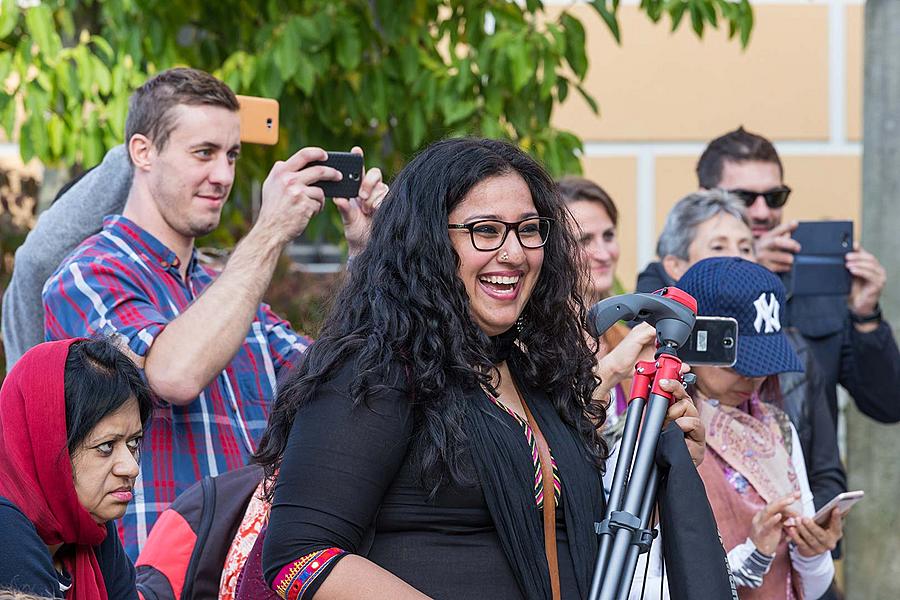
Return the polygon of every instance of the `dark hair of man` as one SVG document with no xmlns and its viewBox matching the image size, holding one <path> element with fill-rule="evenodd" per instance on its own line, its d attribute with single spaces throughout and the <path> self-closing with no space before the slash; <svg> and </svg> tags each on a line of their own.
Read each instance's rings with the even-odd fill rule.
<svg viewBox="0 0 900 600">
<path fill-rule="evenodd" d="M 739 163 L 748 161 L 771 162 L 778 165 L 779 171 L 783 174 L 782 164 L 773 144 L 762 136 L 748 132 L 741 126 L 736 130 L 729 132 L 711 141 L 702 154 L 696 168 L 700 188 L 711 190 L 719 187 L 725 162 Z"/>
<path fill-rule="evenodd" d="M 152 412 L 154 404 L 152 393 L 133 362 L 107 339 L 94 339 L 75 342 L 70 346 L 66 362 L 64 378 L 67 434 L 67 446 L 70 456 L 74 453 L 91 430 L 105 417 L 115 412 L 132 398 L 137 401 L 142 424 L 146 426 Z"/>
<path fill-rule="evenodd" d="M 585 178 L 573 176 L 566 176 L 558 181 L 558 188 L 564 202 L 567 204 L 578 201 L 587 201 L 600 203 L 608 215 L 614 227 L 618 225 L 618 211 L 614 203 L 611 198 L 604 189 L 594 182 Z"/>
<path fill-rule="evenodd" d="M 159 151 L 164 149 L 168 139 L 176 124 L 173 109 L 179 105 L 203 105 L 221 107 L 234 112 L 239 111 L 239 103 L 233 91 L 224 83 L 208 73 L 195 69 L 182 67 L 170 69 L 162 72 L 147 81 L 131 95 L 125 129 L 125 140 L 126 146 L 135 134 L 141 134 L 147 137 Z"/>
<path fill-rule="evenodd" d="M 255 460 L 263 466 L 270 483 L 279 466 L 296 411 L 315 397 L 316 390 L 344 361 L 356 359 L 356 378 L 350 389 L 356 405 L 393 382 L 400 382 L 409 395 L 417 435 L 411 444 L 411 457 L 423 488 L 433 494 L 449 479 L 462 485 L 475 481 L 464 455 L 467 439 L 463 421 L 468 401 L 466 392 L 489 387 L 496 368 L 490 357 L 491 341 L 472 319 L 467 291 L 458 274 L 459 261 L 447 229 L 448 215 L 475 186 L 491 178 L 512 173 L 520 175 L 529 187 L 538 215 L 557 220 L 546 243 L 540 276 L 522 315 L 522 330 L 518 338 L 525 355 L 522 371 L 527 384 L 547 391 L 563 421 L 579 433 L 588 452 L 600 466 L 607 451 L 594 426 L 605 419 L 604 407 L 590 401 L 596 382 L 592 371 L 594 355 L 583 335 L 586 311 L 576 283 L 582 280 L 568 215 L 550 176 L 533 158 L 506 142 L 465 138 L 441 141 L 424 150 L 401 171 L 374 219 L 371 238 L 365 250 L 351 264 L 350 279 L 338 294 L 317 341 L 307 353 L 305 359 L 281 387 Z"/>
</svg>

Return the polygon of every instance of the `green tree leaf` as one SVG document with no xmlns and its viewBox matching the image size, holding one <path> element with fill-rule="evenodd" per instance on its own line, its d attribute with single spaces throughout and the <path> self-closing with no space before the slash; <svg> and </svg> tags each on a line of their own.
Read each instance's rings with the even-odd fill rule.
<svg viewBox="0 0 900 600">
<path fill-rule="evenodd" d="M 338 63 L 344 70 L 349 71 L 356 69 L 360 62 L 362 47 L 362 43 L 357 31 L 351 24 L 345 23 L 341 28 L 339 34 L 336 39 L 336 59 Z"/>
<path fill-rule="evenodd" d="M 36 155 L 36 151 L 34 145 L 34 136 L 32 135 L 33 123 L 33 119 L 27 119 L 22 125 L 19 134 L 19 143 L 20 155 L 23 163 L 29 163 Z"/>
<path fill-rule="evenodd" d="M 296 70 L 294 74 L 294 82 L 304 94 L 308 96 L 312 94 L 315 86 L 315 73 L 313 65 L 303 53 L 298 53 L 296 57 Z"/>
<path fill-rule="evenodd" d="M 101 138 L 98 116 L 97 111 L 92 111 L 89 116 L 87 125 L 83 133 L 82 138 L 81 150 L 82 154 L 82 162 L 85 167 L 90 167 L 99 163 L 103 157 L 104 149 Z"/>
<path fill-rule="evenodd" d="M 274 58 L 270 56 L 263 59 L 261 67 L 257 72 L 256 83 L 257 88 L 260 94 L 267 97 L 279 97 L 283 88 L 283 81 L 281 73 L 276 64 Z"/>
<path fill-rule="evenodd" d="M 10 53 L 2 53 L 0 56 L 0 82 L 5 81 L 12 69 L 13 55 Z"/>
<path fill-rule="evenodd" d="M 5 39 L 11 33 L 18 23 L 19 13 L 19 9 L 15 0 L 3 0 L 0 3 L 0 39 Z"/>
<path fill-rule="evenodd" d="M 448 126 L 457 124 L 471 116 L 477 108 L 477 104 L 473 101 L 457 101 L 445 103 L 444 110 L 444 124 Z"/>
<path fill-rule="evenodd" d="M 412 148 L 419 148 L 425 138 L 426 130 L 426 122 L 425 117 L 420 109 L 415 108 L 409 113 L 410 120 L 409 124 L 410 130 L 410 144 Z"/>
<path fill-rule="evenodd" d="M 53 113 L 47 122 L 47 129 L 49 140 L 49 146 L 53 157 L 57 157 L 61 156 L 64 150 L 65 125 L 62 119 L 57 115 Z"/>
<path fill-rule="evenodd" d="M 612 2 L 612 9 L 607 6 L 607 0 L 592 0 L 590 4 L 600 16 L 613 36 L 617 43 L 621 44 L 621 34 L 616 12 L 617 2 Z"/>
<path fill-rule="evenodd" d="M 516 39 L 507 47 L 507 55 L 509 56 L 512 73 L 512 85 L 513 91 L 517 93 L 523 89 L 528 82 L 534 75 L 534 63 L 530 60 L 529 53 L 529 49 L 524 40 Z"/>
<path fill-rule="evenodd" d="M 285 27 L 280 37 L 274 44 L 273 58 L 275 64 L 279 70 L 283 81 L 291 80 L 298 68 L 298 61 L 297 57 L 301 54 L 301 40 L 296 29 L 292 27 Z"/>
<path fill-rule="evenodd" d="M 688 4 L 681 2 L 675 2 L 670 9 L 670 17 L 672 22 L 671 31 L 673 32 L 677 30 L 680 25 Z"/>
<path fill-rule="evenodd" d="M 105 95 L 110 93 L 112 85 L 112 81 L 110 72 L 106 65 L 96 55 L 91 55 L 90 59 L 91 63 L 91 68 L 94 80 L 100 93 Z"/>
<path fill-rule="evenodd" d="M 696 3 L 691 3 L 689 9 L 691 18 L 692 28 L 698 37 L 702 38 L 704 29 L 704 22 L 701 10 Z"/>
<path fill-rule="evenodd" d="M 417 47 L 411 43 L 404 46 L 399 50 L 403 80 L 406 84 L 410 84 L 415 80 L 418 73 L 419 63 L 419 52 Z"/>
<path fill-rule="evenodd" d="M 583 26 L 580 21 L 565 11 L 560 17 L 560 21 L 565 30 L 566 38 L 566 43 L 565 54 L 567 61 L 574 72 L 579 79 L 583 79 L 587 72 L 588 64 L 585 48 L 585 32 Z"/>
<path fill-rule="evenodd" d="M 596 101 L 587 91 L 582 85 L 576 83 L 576 88 L 579 93 L 589 106 L 594 114 L 599 114 L 599 107 Z"/>
<path fill-rule="evenodd" d="M 12 137 L 13 133 L 15 129 L 17 112 L 17 104 L 14 97 L 8 95 L 5 106 L 0 111 L 0 128 L 2 128 L 7 137 Z M 23 161 L 28 162 L 23 157 Z"/>
<path fill-rule="evenodd" d="M 106 61 L 112 62 L 115 58 L 115 52 L 109 42 L 99 35 L 92 35 L 90 38 L 91 42 L 103 53 Z"/>
<path fill-rule="evenodd" d="M 27 30 L 47 61 L 55 60 L 61 48 L 61 42 L 59 36 L 55 31 L 52 13 L 50 7 L 45 4 L 41 4 L 25 10 L 25 18 Z"/>
<path fill-rule="evenodd" d="M 78 45 L 73 51 L 73 55 L 77 67 L 76 71 L 80 90 L 83 96 L 90 96 L 94 81 L 93 70 L 93 62 L 86 46 L 82 45 Z"/>
</svg>

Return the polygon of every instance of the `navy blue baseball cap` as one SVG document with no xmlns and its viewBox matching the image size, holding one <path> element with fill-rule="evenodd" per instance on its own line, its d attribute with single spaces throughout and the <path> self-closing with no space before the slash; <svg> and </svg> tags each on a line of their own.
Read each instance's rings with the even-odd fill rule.
<svg viewBox="0 0 900 600">
<path fill-rule="evenodd" d="M 690 268 L 677 283 L 677 287 L 692 295 L 698 302 L 698 315 L 732 317 L 738 321 L 738 334 L 735 370 L 746 377 L 758 377 L 793 371 L 803 371 L 803 366 L 782 329 L 781 318 L 786 301 L 785 289 L 779 278 L 766 268 L 743 259 L 734 257 L 715 257 L 699 261 Z"/>
</svg>

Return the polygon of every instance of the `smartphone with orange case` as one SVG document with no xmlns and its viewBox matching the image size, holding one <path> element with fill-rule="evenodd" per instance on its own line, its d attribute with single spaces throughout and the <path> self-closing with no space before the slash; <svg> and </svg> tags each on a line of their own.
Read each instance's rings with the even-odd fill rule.
<svg viewBox="0 0 900 600">
<path fill-rule="evenodd" d="M 269 98 L 250 96 L 236 95 L 240 105 L 240 138 L 242 142 L 269 145 L 277 145 L 279 134 L 279 104 L 277 100 Z"/>
</svg>

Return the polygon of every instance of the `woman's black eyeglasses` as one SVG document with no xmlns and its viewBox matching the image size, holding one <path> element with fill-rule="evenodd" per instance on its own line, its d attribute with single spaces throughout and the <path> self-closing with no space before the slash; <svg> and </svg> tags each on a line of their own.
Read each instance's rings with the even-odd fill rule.
<svg viewBox="0 0 900 600">
<path fill-rule="evenodd" d="M 780 208 L 785 204 L 791 192 L 790 188 L 786 186 L 782 186 L 763 192 L 759 192 L 747 190 L 739 189 L 726 190 L 727 192 L 740 198 L 748 208 L 755 202 L 757 197 L 763 196 L 766 204 L 770 208 Z"/>
<path fill-rule="evenodd" d="M 544 246 L 549 236 L 553 219 L 545 217 L 534 217 L 515 222 L 507 222 L 496 220 L 479 220 L 463 224 L 448 224 L 448 229 L 468 230 L 473 247 L 480 251 L 491 251 L 499 249 L 505 242 L 510 230 L 514 231 L 521 246 L 525 248 L 534 249 Z"/>
</svg>

